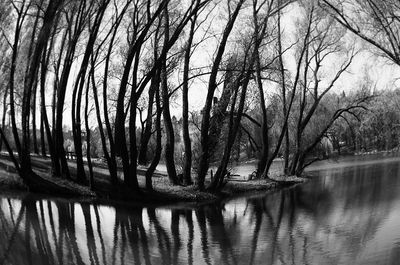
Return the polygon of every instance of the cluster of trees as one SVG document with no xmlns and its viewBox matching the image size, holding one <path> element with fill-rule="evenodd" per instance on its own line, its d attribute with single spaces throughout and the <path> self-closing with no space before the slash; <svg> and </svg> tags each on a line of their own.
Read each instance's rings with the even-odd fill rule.
<svg viewBox="0 0 400 265">
<path fill-rule="evenodd" d="M 3 56 L 0 60 L 2 104 L 1 139 L 21 177 L 29 185 L 49 185 L 32 171 L 31 151 L 50 156 L 53 175 L 94 187 L 94 177 L 91 153 L 92 128 L 97 126 L 103 154 L 108 167 L 111 183 L 117 186 L 119 165 L 121 160 L 124 184 L 139 192 L 137 172 L 138 164 L 149 165 L 146 174 L 146 188 L 152 189 L 152 176 L 163 155 L 171 183 L 188 185 L 194 182 L 198 189 L 219 190 L 229 172 L 228 166 L 234 151 L 240 155 L 241 142 L 246 141 L 258 158 L 257 177 L 267 177 L 273 160 L 281 154 L 284 158 L 284 166 L 286 174 L 301 174 L 306 166 L 321 157 L 315 154 L 322 141 L 342 119 L 353 122 L 373 96 L 370 89 L 362 89 L 347 96 L 331 93 L 343 73 L 347 71 L 357 53 L 356 47 L 347 40 L 348 32 L 352 32 L 373 45 L 387 57 L 398 64 L 399 57 L 397 33 L 396 4 L 386 0 L 379 4 L 368 1 L 356 1 L 352 4 L 339 1 L 250 0 L 221 1 L 201 0 L 180 1 L 172 0 L 107 0 L 79 1 L 49 0 L 8 0 L 0 4 L 0 48 Z M 173 103 L 181 105 L 183 147 L 182 179 L 177 172 L 175 143 L 176 133 L 172 120 Z M 63 127 L 67 116 L 71 123 L 76 161 L 76 176 L 71 176 L 66 157 Z M 198 97 L 202 88 L 206 88 L 204 105 L 197 115 L 190 112 L 189 98 Z M 211 163 L 218 161 L 218 168 L 206 188 L 206 179 Z M 287 25 L 287 12 L 296 9 L 296 23 Z M 197 129 L 198 141 L 190 136 L 193 125 Z M 12 133 L 5 130 L 8 118 Z M 154 152 L 150 158 L 149 147 L 152 143 Z M 81 148 L 86 141 L 86 152 Z M 85 172 L 85 159 L 89 170 Z M 354 8 L 356 15 L 349 14 Z"/>
<path fill-rule="evenodd" d="M 397 151 L 400 143 L 400 135 L 399 124 L 400 126 L 399 107 L 400 91 L 397 89 L 393 90 L 386 90 L 377 92 L 377 96 L 368 103 L 368 110 L 358 114 L 354 119 L 343 119 L 330 128 L 329 135 L 332 145 L 338 155 L 383 151 Z"/>
</svg>

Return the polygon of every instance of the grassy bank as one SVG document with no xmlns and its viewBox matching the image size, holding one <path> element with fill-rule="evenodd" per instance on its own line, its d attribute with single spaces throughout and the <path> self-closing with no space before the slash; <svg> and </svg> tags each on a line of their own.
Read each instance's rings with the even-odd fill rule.
<svg viewBox="0 0 400 265">
<path fill-rule="evenodd" d="M 153 184 L 154 190 L 150 191 L 145 189 L 145 179 L 143 175 L 138 175 L 139 186 L 143 189 L 140 193 L 134 193 L 121 182 L 115 187 L 110 184 L 110 182 L 107 169 L 102 167 L 94 167 L 95 179 L 95 186 L 93 191 L 88 187 L 77 184 L 73 182 L 51 177 L 50 160 L 40 157 L 33 157 L 32 162 L 36 173 L 43 178 L 71 191 L 71 197 L 77 200 L 94 201 L 98 201 L 102 203 L 113 202 L 136 203 L 157 205 L 185 204 L 196 205 L 210 203 L 251 193 L 258 193 L 276 189 L 289 185 L 305 181 L 305 179 L 299 178 L 290 178 L 276 177 L 275 181 L 267 179 L 263 180 L 253 180 L 247 181 L 229 180 L 221 191 L 216 194 L 195 190 L 193 186 L 175 186 L 170 184 L 165 172 L 157 172 L 153 177 Z M 16 173 L 11 163 L 6 156 L 0 155 L 0 190 L 15 191 L 29 191 L 23 183 L 21 179 Z M 74 162 L 69 162 L 71 174 L 75 176 L 75 171 Z M 57 194 L 47 194 L 56 197 L 61 197 Z"/>
</svg>

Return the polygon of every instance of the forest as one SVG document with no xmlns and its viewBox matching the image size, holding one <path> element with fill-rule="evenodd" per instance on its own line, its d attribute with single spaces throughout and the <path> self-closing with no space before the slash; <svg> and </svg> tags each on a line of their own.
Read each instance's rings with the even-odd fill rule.
<svg viewBox="0 0 400 265">
<path fill-rule="evenodd" d="M 384 87 L 370 76 L 366 66 L 349 82 L 354 62 L 363 56 L 365 61 L 378 58 L 395 71 L 400 63 L 400 5 L 397 1 L 345 0 L 99 0 L 5 0 L 0 2 L 0 139 L 0 164 L 13 170 L 30 190 L 58 194 L 65 192 L 57 183 L 75 183 L 95 191 L 106 185 L 114 191 L 125 190 L 136 193 L 152 189 L 159 164 L 165 165 L 167 182 L 182 189 L 189 186 L 196 190 L 214 193 L 222 189 L 231 175 L 232 164 L 256 160 L 256 168 L 248 179 L 269 179 L 274 161 L 282 161 L 284 176 L 301 176 L 307 167 L 319 160 L 345 155 L 397 150 L 400 139 L 400 91 L 396 86 L 396 75 Z"/>
</svg>

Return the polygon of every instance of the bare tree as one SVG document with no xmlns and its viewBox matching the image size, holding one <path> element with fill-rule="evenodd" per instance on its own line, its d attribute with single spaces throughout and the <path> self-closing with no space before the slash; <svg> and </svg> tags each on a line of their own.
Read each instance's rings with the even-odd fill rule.
<svg viewBox="0 0 400 265">
<path fill-rule="evenodd" d="M 63 1 L 59 0 L 52 0 L 47 3 L 47 6 L 43 8 L 43 14 L 41 17 L 41 25 L 38 30 L 37 36 L 34 43 L 31 56 L 28 62 L 27 70 L 25 72 L 23 87 L 22 109 L 21 113 L 22 117 L 21 122 L 22 142 L 17 149 L 19 155 L 20 161 L 16 160 L 3 132 L 1 130 L 1 136 L 6 143 L 7 149 L 11 158 L 14 163 L 17 170 L 24 182 L 33 190 L 47 190 L 54 188 L 54 185 L 53 185 L 39 177 L 33 172 L 30 157 L 30 138 L 29 121 L 31 109 L 31 100 L 35 82 L 37 81 L 37 76 L 41 58 L 51 34 L 59 8 Z M 25 6 L 25 1 L 20 3 L 20 9 L 13 2 L 13 5 L 19 18 L 17 25 L 18 32 L 17 39 L 20 33 L 23 20 L 23 15 L 28 13 L 25 8 L 30 8 Z M 18 42 L 13 48 L 13 58 L 14 64 L 17 48 Z M 14 135 L 14 139 L 19 139 L 19 135 L 15 126 Z M 13 87 L 13 75 L 11 75 L 10 83 Z M 12 116 L 15 122 L 15 111 Z"/>
<path fill-rule="evenodd" d="M 152 181 L 152 176 L 160 160 L 162 151 L 162 142 L 161 117 L 163 109 L 161 105 L 160 93 L 159 88 L 160 84 L 159 80 L 156 80 L 155 83 L 157 87 L 154 87 L 155 94 L 156 112 L 155 126 L 156 136 L 156 144 L 155 153 L 152 161 L 148 169 L 145 174 L 146 182 L 146 188 L 150 190 L 154 189 L 153 188 Z M 154 76 L 160 77 L 160 76 L 159 72 Z"/>
<path fill-rule="evenodd" d="M 156 75 L 154 75 L 151 80 L 149 89 L 148 90 L 148 95 L 147 102 L 148 100 L 147 113 L 147 117 L 145 121 L 145 127 L 141 135 L 140 143 L 140 147 L 138 159 L 138 163 L 145 166 L 148 162 L 147 154 L 148 150 L 148 145 L 152 134 L 153 120 L 153 112 L 156 89 L 158 89 L 159 85 L 159 77 Z M 158 56 L 159 28 L 160 30 L 162 20 L 160 19 L 156 30 L 154 34 L 153 55 L 153 60 L 156 60 Z"/>
<path fill-rule="evenodd" d="M 144 23 L 144 25 L 140 25 L 136 20 L 131 21 L 134 23 L 132 26 L 134 30 L 132 40 L 130 43 L 129 48 L 124 66 L 124 71 L 121 79 L 116 110 L 115 129 L 115 145 L 120 146 L 120 153 L 122 160 L 124 175 L 124 182 L 138 191 L 138 186 L 136 172 L 136 166 L 132 166 L 130 164 L 136 165 L 136 158 L 135 154 L 132 154 L 135 161 L 130 161 L 128 149 L 126 145 L 125 126 L 125 96 L 132 64 L 134 59 L 140 56 L 140 49 L 149 31 L 151 26 L 155 20 L 161 13 L 165 4 L 165 1 L 161 1 L 152 15 L 150 11 L 150 2 L 146 7 L 147 21 L 140 21 L 140 23 Z M 136 107 L 135 102 L 137 99 L 133 102 L 135 91 L 132 91 L 131 104 L 131 108 L 135 110 L 130 114 L 133 114 L 132 120 L 135 120 L 136 113 Z M 137 149 L 136 148 L 136 134 L 131 141 L 132 149 Z M 134 10 L 135 14 L 139 17 L 140 12 L 139 8 L 145 8 L 136 6 Z M 135 71 L 133 74 L 138 75 Z M 130 172 L 133 168 L 134 172 Z M 137 64 L 139 59 L 136 59 Z M 135 143 L 132 143 L 134 139 Z M 133 134 L 132 130 L 131 134 Z"/>
<path fill-rule="evenodd" d="M 196 187 L 200 190 L 204 190 L 204 184 L 207 173 L 209 166 L 209 150 L 210 146 L 209 139 L 209 135 L 211 111 L 214 95 L 215 91 L 217 87 L 217 77 L 222 60 L 226 47 L 229 36 L 232 31 L 233 27 L 245 0 L 239 0 L 232 14 L 230 14 L 217 49 L 216 55 L 213 61 L 212 67 L 208 83 L 208 88 L 205 105 L 202 111 L 203 116 L 201 126 L 201 154 L 199 164 L 198 173 L 196 181 Z M 229 10 L 231 8 L 229 5 Z M 230 2 L 227 4 L 230 5 Z"/>
<path fill-rule="evenodd" d="M 86 8 L 86 4 L 82 2 L 77 3 L 72 1 L 69 5 L 65 6 L 63 13 L 65 17 L 66 25 L 65 33 L 62 37 L 61 44 L 62 49 L 59 55 L 59 59 L 56 66 L 56 72 L 55 83 L 56 95 L 53 100 L 53 104 L 56 105 L 53 120 L 53 128 L 55 128 L 53 137 L 55 142 L 56 158 L 59 162 L 61 166 L 61 172 L 56 172 L 57 175 L 62 176 L 68 179 L 71 179 L 64 148 L 63 122 L 63 118 L 65 103 L 65 98 L 69 79 L 71 72 L 72 65 L 74 61 L 77 47 L 79 39 L 86 25 L 87 19 L 90 9 Z M 62 64 L 62 58 L 64 58 Z"/>
<path fill-rule="evenodd" d="M 334 19 L 351 32 L 376 48 L 381 54 L 399 65 L 400 63 L 400 41 L 399 37 L 400 29 L 400 18 L 399 16 L 400 6 L 397 1 L 389 0 L 380 1 L 366 0 L 347 1 L 339 0 L 323 0 L 319 1 L 321 5 Z"/>
<path fill-rule="evenodd" d="M 285 116 L 283 117 L 281 130 L 279 132 L 279 136 L 273 150 L 269 155 L 264 168 L 257 168 L 258 175 L 262 177 L 267 177 L 268 173 L 273 161 L 277 156 L 282 144 L 284 138 L 286 134 L 289 121 L 289 116 L 292 108 L 296 93 L 298 87 L 300 82 L 301 69 L 309 40 L 312 26 L 313 16 L 313 12 L 309 12 L 304 20 L 307 21 L 302 34 L 301 35 L 301 41 L 298 48 L 298 54 L 296 62 L 296 68 L 294 78 L 291 84 L 291 94 L 289 98 L 285 102 L 287 104 Z M 281 44 L 278 44 L 278 54 L 280 62 L 283 62 Z M 280 64 L 281 82 L 285 80 L 284 76 L 285 74 L 284 67 Z M 287 88 L 286 82 L 280 85 L 285 86 L 285 91 Z M 282 37 L 278 37 L 278 42 L 282 41 Z M 269 152 L 268 149 L 264 151 Z M 282 34 L 279 31 L 278 34 Z M 281 19 L 281 16 L 278 17 Z"/>
<path fill-rule="evenodd" d="M 87 184 L 83 162 L 82 146 L 82 142 L 81 117 L 80 113 L 81 107 L 81 103 L 84 85 L 85 85 L 87 69 L 89 65 L 89 60 L 92 55 L 95 42 L 97 38 L 104 15 L 110 0 L 102 0 L 96 5 L 91 4 L 88 11 L 89 16 L 94 16 L 93 21 L 89 21 L 89 30 L 90 32 L 83 57 L 80 67 L 75 83 L 72 96 L 72 126 L 74 139 L 74 143 L 75 151 L 77 159 L 77 180 L 81 183 Z M 91 8 L 95 8 L 92 12 Z"/>
<path fill-rule="evenodd" d="M 191 21 L 189 34 L 188 39 L 186 45 L 184 59 L 183 79 L 182 96 L 182 125 L 184 145 L 184 153 L 183 176 L 183 180 L 186 185 L 192 184 L 191 174 L 192 160 L 192 152 L 190 136 L 189 129 L 189 119 L 188 115 L 189 111 L 188 97 L 189 83 L 189 75 L 190 59 L 192 51 L 192 47 L 195 30 L 196 23 L 197 19 L 197 14 L 195 14 Z"/>
<path fill-rule="evenodd" d="M 164 153 L 168 175 L 171 183 L 175 184 L 175 185 L 179 183 L 177 176 L 175 164 L 174 159 L 174 147 L 175 143 L 174 134 L 174 130 L 171 118 L 170 110 L 170 106 L 168 85 L 168 81 L 167 60 L 163 60 L 161 63 L 161 85 L 163 108 L 163 118 L 166 136 L 165 149 Z M 164 8 L 163 16 L 164 20 L 164 47 L 168 45 L 170 25 L 169 16 L 168 4 L 166 4 Z"/>
<path fill-rule="evenodd" d="M 16 114 L 14 100 L 15 102 L 14 95 L 14 83 L 16 67 L 17 58 L 19 49 L 19 43 L 21 36 L 22 27 L 30 7 L 30 3 L 25 0 L 20 3 L 16 5 L 12 0 L 10 1 L 17 14 L 17 16 L 14 33 L 14 40 L 12 44 L 12 53 L 10 67 L 9 88 L 10 98 L 9 96 L 10 104 L 10 112 L 12 128 L 13 133 L 14 137 L 14 141 L 19 154 L 21 151 L 21 146 L 17 128 L 16 119 Z"/>
</svg>

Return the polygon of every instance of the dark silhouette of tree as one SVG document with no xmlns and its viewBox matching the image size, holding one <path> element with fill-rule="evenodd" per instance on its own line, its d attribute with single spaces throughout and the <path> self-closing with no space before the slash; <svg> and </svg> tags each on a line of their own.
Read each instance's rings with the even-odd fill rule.
<svg viewBox="0 0 400 265">
<path fill-rule="evenodd" d="M 188 102 L 189 78 L 190 56 L 191 58 L 193 40 L 194 36 L 196 23 L 197 19 L 197 14 L 195 14 L 191 21 L 189 35 L 186 45 L 185 49 L 184 62 L 183 76 L 182 97 L 182 124 L 184 147 L 184 153 L 183 178 L 184 184 L 188 185 L 192 184 L 191 172 L 192 162 L 192 152 L 190 136 L 189 129 L 189 106 Z"/>
<path fill-rule="evenodd" d="M 228 21 L 223 31 L 222 37 L 218 45 L 216 55 L 213 61 L 212 67 L 208 83 L 208 87 L 205 105 L 202 110 L 201 135 L 201 152 L 199 164 L 198 173 L 196 181 L 196 185 L 199 190 L 204 190 L 205 186 L 204 187 L 205 177 L 206 177 L 209 165 L 209 150 L 210 146 L 209 137 L 209 132 L 212 102 L 214 97 L 214 93 L 217 87 L 217 77 L 221 62 L 224 54 L 228 39 L 243 4 L 244 0 L 240 0 L 237 4 L 232 14 L 230 12 L 229 16 Z"/>
</svg>

